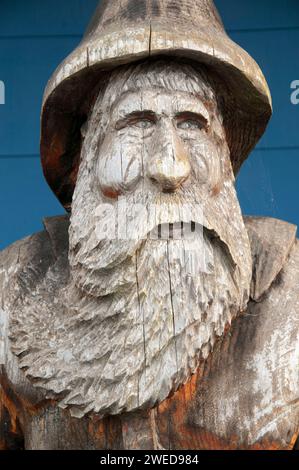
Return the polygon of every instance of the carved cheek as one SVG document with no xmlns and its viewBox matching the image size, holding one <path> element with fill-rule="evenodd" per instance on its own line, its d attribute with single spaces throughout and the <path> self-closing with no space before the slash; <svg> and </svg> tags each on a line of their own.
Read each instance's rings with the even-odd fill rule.
<svg viewBox="0 0 299 470">
<path fill-rule="evenodd" d="M 206 139 L 200 142 L 192 142 L 190 146 L 190 152 L 192 159 L 192 167 L 196 180 L 200 184 L 205 184 L 210 188 L 218 185 L 221 178 L 221 164 L 219 152 L 216 145 Z"/>
<path fill-rule="evenodd" d="M 110 134 L 106 136 L 100 149 L 97 167 L 97 179 L 102 192 L 107 197 L 116 198 L 121 194 L 132 191 L 139 181 L 142 175 L 142 156 L 143 148 L 142 141 L 137 138 L 133 138 L 125 132 L 124 133 Z"/>
</svg>

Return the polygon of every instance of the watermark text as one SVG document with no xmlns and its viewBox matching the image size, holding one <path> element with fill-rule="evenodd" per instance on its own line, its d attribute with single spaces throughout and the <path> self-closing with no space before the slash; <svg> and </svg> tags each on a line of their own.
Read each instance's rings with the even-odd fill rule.
<svg viewBox="0 0 299 470">
<path fill-rule="evenodd" d="M 298 105 L 299 103 L 299 80 L 293 80 L 291 84 L 291 89 L 294 90 L 291 94 L 291 103 L 294 105 Z"/>
<path fill-rule="evenodd" d="M 5 103 L 5 86 L 4 82 L 0 80 L 0 105 L 4 105 Z"/>
</svg>

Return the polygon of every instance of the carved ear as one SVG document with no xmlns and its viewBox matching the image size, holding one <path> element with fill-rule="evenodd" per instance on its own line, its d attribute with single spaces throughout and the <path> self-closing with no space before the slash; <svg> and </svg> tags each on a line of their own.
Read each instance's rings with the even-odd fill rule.
<svg viewBox="0 0 299 470">
<path fill-rule="evenodd" d="M 256 301 L 260 301 L 262 296 L 270 287 L 284 266 L 286 262 L 291 249 L 296 239 L 297 226 L 277 219 L 260 217 L 243 217 L 251 245 L 253 264 L 253 270 L 251 286 L 251 298 Z"/>
</svg>

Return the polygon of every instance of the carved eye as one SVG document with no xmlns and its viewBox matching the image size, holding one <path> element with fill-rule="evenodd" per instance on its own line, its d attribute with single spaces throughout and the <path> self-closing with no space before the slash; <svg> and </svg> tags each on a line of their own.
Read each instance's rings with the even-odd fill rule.
<svg viewBox="0 0 299 470">
<path fill-rule="evenodd" d="M 141 119 L 143 120 L 139 120 L 134 123 L 134 126 L 140 128 L 144 129 L 148 129 L 152 127 L 154 124 L 155 123 L 151 120 L 147 119 Z"/>
<path fill-rule="evenodd" d="M 177 125 L 177 126 L 179 129 L 188 130 L 192 130 L 201 129 L 204 127 L 203 123 L 198 120 L 192 119 L 187 119 L 189 120 L 180 121 Z"/>
</svg>

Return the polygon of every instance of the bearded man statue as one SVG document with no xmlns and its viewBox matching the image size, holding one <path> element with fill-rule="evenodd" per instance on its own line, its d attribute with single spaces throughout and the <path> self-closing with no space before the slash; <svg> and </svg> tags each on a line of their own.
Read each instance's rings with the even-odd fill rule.
<svg viewBox="0 0 299 470">
<path fill-rule="evenodd" d="M 299 252 L 295 226 L 277 220 L 242 216 L 235 188 L 235 175 L 264 131 L 271 114 L 271 97 L 261 70 L 251 58 L 227 37 L 212 0 L 174 2 L 170 0 L 101 1 L 99 6 L 81 44 L 56 71 L 46 89 L 42 112 L 41 151 L 44 174 L 49 184 L 70 215 L 44 219 L 45 230 L 16 243 L 0 253 L 1 441 L 1 448 L 58 449 L 293 449 L 299 432 L 299 297 Z"/>
</svg>

